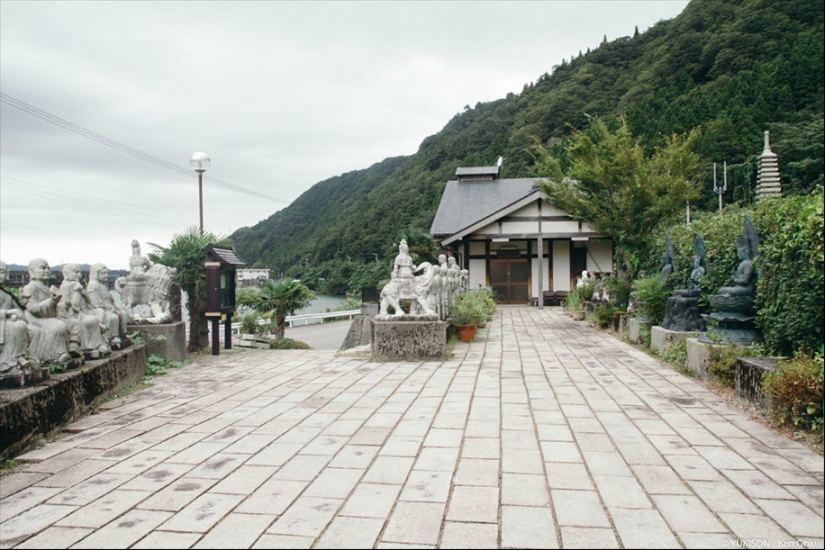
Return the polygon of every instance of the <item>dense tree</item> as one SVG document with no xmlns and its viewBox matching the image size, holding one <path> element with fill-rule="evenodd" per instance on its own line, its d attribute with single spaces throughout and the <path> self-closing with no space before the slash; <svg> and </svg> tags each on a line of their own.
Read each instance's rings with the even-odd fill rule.
<svg viewBox="0 0 825 550">
<path fill-rule="evenodd" d="M 660 224 L 685 208 L 686 201 L 697 198 L 698 192 L 695 170 L 698 157 L 692 150 L 698 136 L 697 131 L 685 136 L 673 136 L 650 156 L 646 156 L 644 149 L 631 134 L 623 119 L 615 131 L 611 131 L 601 119 L 593 119 L 587 131 L 576 133 L 566 146 L 571 165 L 564 173 L 559 162 L 541 143 L 536 146 L 536 174 L 550 179 L 540 181 L 540 185 L 553 206 L 566 212 L 573 218 L 587 223 L 613 240 L 626 277 L 634 279 L 642 260 L 646 258 L 649 236 Z"/>
</svg>

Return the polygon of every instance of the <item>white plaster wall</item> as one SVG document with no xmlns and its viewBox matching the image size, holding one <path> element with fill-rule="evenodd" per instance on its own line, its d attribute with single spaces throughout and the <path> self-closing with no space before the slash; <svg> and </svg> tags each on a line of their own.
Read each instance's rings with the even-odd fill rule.
<svg viewBox="0 0 825 550">
<path fill-rule="evenodd" d="M 532 284 L 531 297 L 536 297 L 540 296 L 539 285 L 539 276 L 538 269 L 539 265 L 537 260 L 533 258 L 532 267 Z M 541 291 L 550 290 L 548 287 L 549 275 L 549 258 L 542 258 L 542 287 Z"/>
<path fill-rule="evenodd" d="M 575 234 L 579 232 L 578 226 L 578 222 L 574 221 L 544 221 L 542 224 L 542 233 L 573 233 Z"/>
<path fill-rule="evenodd" d="M 484 255 L 486 247 L 484 242 L 471 241 L 469 244 L 469 253 L 472 255 Z"/>
<path fill-rule="evenodd" d="M 566 240 L 553 240 L 553 264 L 554 268 L 553 287 L 553 291 L 570 291 L 570 270 L 571 266 L 570 259 L 570 241 Z"/>
<path fill-rule="evenodd" d="M 522 234 L 526 233 L 533 234 L 538 232 L 538 223 L 527 221 L 523 222 L 517 221 L 507 221 L 502 223 L 502 234 Z"/>
<path fill-rule="evenodd" d="M 499 234 L 499 225 L 497 221 L 493 223 L 488 225 L 480 229 L 473 234 L 493 235 Z"/>
<path fill-rule="evenodd" d="M 612 272 L 613 262 L 612 243 L 608 241 L 587 241 L 587 248 L 588 252 L 587 259 L 587 270 L 599 272 Z"/>
<path fill-rule="evenodd" d="M 527 216 L 534 217 L 539 215 L 539 211 L 538 206 L 539 201 L 535 201 L 521 208 L 509 215 L 512 216 Z"/>
<path fill-rule="evenodd" d="M 476 289 L 480 287 L 487 287 L 486 276 L 486 261 L 482 259 L 469 259 L 469 289 Z"/>
</svg>

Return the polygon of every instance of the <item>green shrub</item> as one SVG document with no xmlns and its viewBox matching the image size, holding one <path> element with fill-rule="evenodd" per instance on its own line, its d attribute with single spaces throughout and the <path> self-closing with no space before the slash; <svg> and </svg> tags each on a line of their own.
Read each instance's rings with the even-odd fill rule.
<svg viewBox="0 0 825 550">
<path fill-rule="evenodd" d="M 313 349 L 309 345 L 304 342 L 288 338 L 275 338 L 270 343 L 270 349 L 279 350 L 302 349 Z"/>
<path fill-rule="evenodd" d="M 736 344 L 713 346 L 709 352 L 709 356 L 708 373 L 712 375 L 719 381 L 729 387 L 734 387 L 735 383 L 736 365 L 738 358 L 747 356 L 751 357 L 764 355 L 764 351 L 761 345 L 757 344 L 746 346 Z M 713 336 L 712 331 L 708 332 L 709 338 Z"/>
<path fill-rule="evenodd" d="M 240 329 L 243 334 L 264 334 L 270 332 L 272 326 L 271 322 L 263 324 L 259 322 L 263 318 L 262 314 L 256 311 L 253 311 L 239 318 L 241 325 Z"/>
<path fill-rule="evenodd" d="M 793 197 L 760 202 L 754 214 L 754 223 L 759 233 L 760 253 L 755 260 L 759 272 L 755 306 L 758 326 L 763 336 L 766 348 L 776 355 L 791 356 L 799 349 L 816 349 L 823 343 L 825 320 L 823 305 L 825 298 L 825 245 L 823 241 L 823 226 L 825 222 L 823 215 L 823 190 L 820 186 L 811 196 Z"/>
<path fill-rule="evenodd" d="M 821 432 L 823 425 L 823 355 L 821 349 L 819 353 L 812 355 L 798 352 L 793 359 L 779 363 L 775 372 L 765 373 L 762 383 L 764 392 L 771 397 L 771 411 L 780 422 L 815 432 Z"/>
<path fill-rule="evenodd" d="M 663 349 L 659 354 L 661 359 L 680 368 L 685 368 L 687 356 L 686 349 L 686 340 L 682 339 L 679 339 Z"/>
<path fill-rule="evenodd" d="M 609 303 L 599 303 L 594 309 L 594 315 L 597 325 L 601 328 L 608 328 L 612 327 L 614 318 L 614 312 L 621 311 L 612 304 L 608 302 Z"/>
<path fill-rule="evenodd" d="M 671 296 L 672 292 L 666 283 L 663 276 L 659 273 L 640 279 L 635 282 L 636 288 L 636 304 L 637 314 L 648 318 L 651 325 L 660 325 L 665 315 L 667 299 Z"/>
<path fill-rule="evenodd" d="M 628 306 L 631 289 L 631 281 L 622 277 L 611 275 L 604 280 L 604 284 L 609 296 L 609 302 L 618 310 L 626 311 Z"/>
</svg>

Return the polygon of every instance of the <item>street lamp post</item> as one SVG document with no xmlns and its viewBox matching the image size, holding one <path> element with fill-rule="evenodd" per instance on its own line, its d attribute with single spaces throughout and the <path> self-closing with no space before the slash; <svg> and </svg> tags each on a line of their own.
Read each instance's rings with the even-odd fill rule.
<svg viewBox="0 0 825 550">
<path fill-rule="evenodd" d="M 195 152 L 189 160 L 191 168 L 198 173 L 199 181 L 199 203 L 200 225 L 200 232 L 202 235 L 204 230 L 203 215 L 203 196 L 202 183 L 203 173 L 210 168 L 211 160 L 207 154 L 203 152 Z"/>
</svg>

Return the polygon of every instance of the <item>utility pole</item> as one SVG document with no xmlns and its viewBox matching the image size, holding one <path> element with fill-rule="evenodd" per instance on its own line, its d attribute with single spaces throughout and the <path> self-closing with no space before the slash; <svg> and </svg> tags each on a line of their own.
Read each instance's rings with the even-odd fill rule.
<svg viewBox="0 0 825 550">
<path fill-rule="evenodd" d="M 727 189 L 726 161 L 724 161 L 724 167 L 723 186 L 717 186 L 717 180 L 716 163 L 714 163 L 713 168 L 713 190 L 718 194 L 719 212 L 719 216 L 722 217 L 722 195 Z"/>
</svg>

